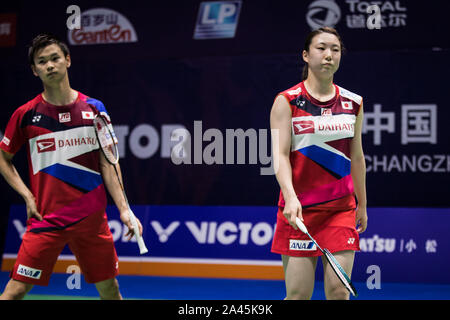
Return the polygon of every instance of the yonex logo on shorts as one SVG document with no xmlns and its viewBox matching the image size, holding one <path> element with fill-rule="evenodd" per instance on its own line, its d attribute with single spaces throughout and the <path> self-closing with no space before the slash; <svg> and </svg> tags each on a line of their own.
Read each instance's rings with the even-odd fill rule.
<svg viewBox="0 0 450 320">
<path fill-rule="evenodd" d="M 290 239 L 289 241 L 290 245 L 289 246 L 289 250 L 302 251 L 313 251 L 317 250 L 316 246 L 313 241 L 307 240 L 298 240 Z"/>
<path fill-rule="evenodd" d="M 42 270 L 36 269 L 19 264 L 16 274 L 20 275 L 34 279 L 40 279 L 40 278 L 42 274 Z"/>
</svg>

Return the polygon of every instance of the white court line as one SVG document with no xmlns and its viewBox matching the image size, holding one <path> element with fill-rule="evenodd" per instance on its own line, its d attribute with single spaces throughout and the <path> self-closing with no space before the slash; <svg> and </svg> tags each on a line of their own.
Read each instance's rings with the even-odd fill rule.
<svg viewBox="0 0 450 320">
<path fill-rule="evenodd" d="M 119 256 L 119 261 L 128 262 L 151 262 L 174 263 L 182 263 L 205 264 L 217 264 L 240 265 L 245 265 L 268 266 L 282 266 L 282 262 L 273 260 L 251 260 L 229 259 L 218 259 L 196 258 L 182 258 L 160 257 L 143 257 L 123 256 Z M 76 256 L 72 255 L 60 255 L 58 260 L 67 260 L 74 261 Z M 13 259 L 17 258 L 17 254 L 12 254 L 4 253 L 3 258 Z"/>
</svg>

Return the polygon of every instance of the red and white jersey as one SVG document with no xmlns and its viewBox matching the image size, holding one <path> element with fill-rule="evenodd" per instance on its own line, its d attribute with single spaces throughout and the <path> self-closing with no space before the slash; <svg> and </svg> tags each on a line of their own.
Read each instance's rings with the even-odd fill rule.
<svg viewBox="0 0 450 320">
<path fill-rule="evenodd" d="M 94 114 L 99 113 L 107 115 L 103 103 L 79 93 L 76 101 L 69 105 L 63 106 L 54 106 L 45 101 L 41 94 L 16 110 L 9 121 L 3 138 L 0 144 L 0 148 L 14 155 L 25 143 L 27 148 L 30 182 L 30 188 L 36 200 L 37 210 L 43 217 L 43 222 L 31 217 L 27 222 L 28 230 L 32 232 L 39 232 L 63 229 L 82 220 L 91 214 L 105 210 L 107 203 L 105 190 L 99 166 L 99 149 L 93 125 Z"/>
<path fill-rule="evenodd" d="M 295 86 L 281 93 L 289 102 L 292 113 L 292 128 L 290 161 L 292 169 L 293 186 L 303 208 L 313 207 L 318 209 L 331 207 L 344 209 L 355 207 L 354 189 L 351 174 L 350 144 L 354 134 L 356 118 L 362 103 L 362 97 L 334 84 L 336 93 L 330 101 L 321 102 L 312 97 L 306 90 L 303 81 Z M 285 203 L 281 191 L 278 206 L 284 207 Z"/>
</svg>

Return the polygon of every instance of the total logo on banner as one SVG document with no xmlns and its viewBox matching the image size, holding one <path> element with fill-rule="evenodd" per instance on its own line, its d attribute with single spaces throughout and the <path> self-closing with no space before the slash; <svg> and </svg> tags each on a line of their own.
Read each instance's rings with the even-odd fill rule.
<svg viewBox="0 0 450 320">
<path fill-rule="evenodd" d="M 358 0 L 347 0 L 343 1 L 327 0 L 315 0 L 310 2 L 306 16 L 306 21 L 312 30 L 325 26 L 335 27 L 341 20 L 345 20 L 346 27 L 350 29 L 362 29 L 367 28 L 368 19 L 371 15 L 367 11 L 374 12 L 379 18 L 380 28 L 395 28 L 407 26 L 407 7 L 403 4 L 407 1 L 393 0 L 370 1 Z M 373 11 L 370 9 L 374 6 L 376 6 Z"/>
<path fill-rule="evenodd" d="M 200 5 L 195 29 L 193 39 L 211 39 L 230 38 L 234 38 L 236 31 L 242 2 L 240 1 L 225 1 L 203 2 Z"/>
<path fill-rule="evenodd" d="M 82 12 L 80 24 L 81 28 L 68 31 L 68 44 L 75 45 L 109 44 L 122 43 L 128 43 L 137 42 L 138 40 L 137 34 L 132 24 L 123 14 L 108 8 L 94 8 Z"/>
</svg>

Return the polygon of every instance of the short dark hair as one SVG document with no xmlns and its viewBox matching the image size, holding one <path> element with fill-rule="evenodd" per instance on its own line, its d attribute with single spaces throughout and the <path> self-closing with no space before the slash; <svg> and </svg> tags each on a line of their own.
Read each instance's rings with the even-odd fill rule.
<svg viewBox="0 0 450 320">
<path fill-rule="evenodd" d="M 40 33 L 42 34 L 37 35 L 32 41 L 28 51 L 28 57 L 30 65 L 34 65 L 34 57 L 37 51 L 50 45 L 55 44 L 59 46 L 63 53 L 66 58 L 70 53 L 67 44 L 61 41 L 55 36 L 49 33 Z"/>
<path fill-rule="evenodd" d="M 305 41 L 303 50 L 309 52 L 309 48 L 311 44 L 313 38 L 317 35 L 323 33 L 329 33 L 335 35 L 339 41 L 340 42 L 341 52 L 343 55 L 346 51 L 346 49 L 343 42 L 341 37 L 337 31 L 337 30 L 331 27 L 321 27 L 309 33 Z M 303 68 L 302 76 L 302 80 L 306 80 L 308 76 L 308 63 L 305 62 L 305 64 Z"/>
</svg>

